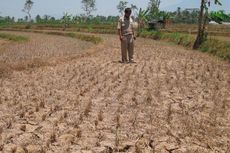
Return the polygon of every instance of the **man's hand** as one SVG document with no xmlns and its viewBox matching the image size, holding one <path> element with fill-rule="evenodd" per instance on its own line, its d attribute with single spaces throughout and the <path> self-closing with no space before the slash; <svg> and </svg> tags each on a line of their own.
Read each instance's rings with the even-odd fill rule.
<svg viewBox="0 0 230 153">
<path fill-rule="evenodd" d="M 123 36 L 120 36 L 120 41 L 124 40 L 123 39 Z"/>
</svg>

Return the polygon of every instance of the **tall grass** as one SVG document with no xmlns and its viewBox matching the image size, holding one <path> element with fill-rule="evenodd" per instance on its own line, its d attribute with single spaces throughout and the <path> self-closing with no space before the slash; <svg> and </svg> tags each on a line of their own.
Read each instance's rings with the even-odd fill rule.
<svg viewBox="0 0 230 153">
<path fill-rule="evenodd" d="M 29 40 L 29 38 L 24 36 L 20 36 L 11 34 L 4 33 L 0 33 L 0 38 L 5 39 L 12 41 L 19 42 L 24 42 Z"/>
<path fill-rule="evenodd" d="M 188 48 L 192 48 L 193 45 L 195 40 L 195 37 L 191 35 L 178 33 L 179 32 L 173 33 L 165 33 L 158 31 L 151 31 L 143 30 L 139 32 L 139 34 L 140 36 L 146 38 L 151 38 L 157 40 L 164 40 L 168 41 L 173 42 L 176 44 L 181 45 Z M 210 38 L 205 42 L 204 42 L 202 46 L 199 49 L 200 51 L 209 53 L 210 54 L 221 58 L 225 60 L 230 61 L 230 43 L 212 38 Z"/>
<path fill-rule="evenodd" d="M 43 33 L 53 35 L 58 35 L 74 38 L 79 39 L 85 41 L 91 42 L 95 44 L 100 44 L 98 43 L 102 42 L 102 38 L 91 35 L 86 35 L 77 33 L 73 33 L 67 32 L 69 33 L 59 32 L 41 32 Z"/>
<path fill-rule="evenodd" d="M 212 39 L 211 38 L 209 39 L 205 42 L 202 45 L 200 49 L 202 52 L 206 52 L 219 57 L 226 60 L 230 61 L 230 43 L 221 41 L 220 40 Z"/>
<path fill-rule="evenodd" d="M 83 41 L 87 41 L 95 44 L 100 44 L 98 43 L 102 42 L 102 38 L 96 36 L 83 34 L 70 32 L 65 33 L 67 32 L 50 31 L 32 30 L 34 29 L 0 29 L 0 30 L 9 31 L 17 31 L 28 32 L 39 33 L 51 35 L 55 35 L 69 37 L 78 39 Z"/>
</svg>

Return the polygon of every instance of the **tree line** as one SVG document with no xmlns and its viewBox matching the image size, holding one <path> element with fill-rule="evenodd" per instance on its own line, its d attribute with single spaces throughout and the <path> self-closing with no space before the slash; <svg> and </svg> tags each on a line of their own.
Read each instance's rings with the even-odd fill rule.
<svg viewBox="0 0 230 153">
<path fill-rule="evenodd" d="M 168 12 L 170 11 L 160 11 L 158 17 L 156 17 L 152 18 L 153 19 L 159 18 L 163 18 L 165 15 L 169 15 L 170 19 L 173 23 L 180 23 L 197 24 L 198 22 L 199 9 L 186 9 L 182 10 L 182 9 L 178 7 L 176 11 Z M 0 16 L 0 22 L 3 23 L 16 23 L 14 22 L 25 23 L 29 22 L 36 23 L 62 23 L 62 19 L 65 17 L 65 13 L 63 13 L 63 17 L 59 18 L 56 18 L 52 16 L 48 15 L 44 15 L 42 16 L 38 14 L 39 15 L 36 15 L 34 19 L 30 19 L 27 15 L 23 18 L 18 18 L 17 21 L 15 17 L 5 16 L 6 17 Z M 110 16 L 96 15 L 98 16 L 89 15 L 87 19 L 86 19 L 84 15 L 80 14 L 82 15 L 71 15 L 70 20 L 71 23 L 80 23 L 89 22 L 98 24 L 103 23 L 105 23 L 116 22 L 119 16 Z M 138 19 L 138 17 L 142 15 L 140 10 L 139 11 L 136 16 L 134 17 L 137 21 Z M 230 19 L 228 18 L 224 18 L 223 21 L 226 22 L 230 22 Z M 151 21 L 151 16 L 150 16 L 147 18 Z M 227 15 L 230 16 L 230 14 Z"/>
<path fill-rule="evenodd" d="M 31 14 L 31 10 L 34 4 L 35 3 L 31 0 L 26 0 L 26 1 L 22 10 L 26 15 L 24 18 L 20 18 L 16 21 L 14 17 L 10 17 L 8 16 L 4 17 L 0 16 L 0 22 L 6 22 L 8 23 L 17 22 L 24 23 L 22 22 L 51 23 L 62 23 L 68 16 L 70 24 L 71 23 L 80 23 L 87 22 L 98 23 L 113 22 L 117 21 L 118 16 L 106 16 L 100 15 L 94 16 L 93 17 L 92 12 L 96 10 L 96 0 L 83 0 L 81 1 L 82 5 L 82 9 L 83 9 L 85 13 L 78 15 L 72 15 L 67 12 L 63 13 L 63 17 L 58 19 L 49 15 L 39 16 L 41 15 L 36 15 L 34 19 L 32 19 Z M 154 19 L 161 19 L 166 18 L 170 19 L 173 23 L 198 23 L 198 18 L 200 10 L 201 9 L 186 9 L 182 10 L 179 6 L 176 11 L 160 11 L 159 8 L 161 1 L 159 0 L 150 0 L 149 3 L 148 8 L 145 10 L 141 10 L 143 9 L 137 7 L 136 5 L 132 4 L 129 5 L 133 11 L 133 18 L 137 20 L 139 19 L 137 18 L 147 18 L 144 20 L 146 20 L 150 21 Z M 117 6 L 117 9 L 120 14 L 122 14 L 125 8 L 129 6 L 127 1 L 120 1 Z M 224 18 L 223 21 L 226 22 L 230 22 L 230 18 Z M 145 11 L 149 11 L 145 14 L 143 12 Z"/>
</svg>

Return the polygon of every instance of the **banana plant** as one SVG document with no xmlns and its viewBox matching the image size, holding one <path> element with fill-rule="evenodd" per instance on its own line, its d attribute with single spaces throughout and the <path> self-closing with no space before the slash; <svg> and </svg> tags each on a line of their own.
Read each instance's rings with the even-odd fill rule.
<svg viewBox="0 0 230 153">
<path fill-rule="evenodd" d="M 215 21 L 216 22 L 220 24 L 222 24 L 224 20 L 229 20 L 230 18 L 230 16 L 224 13 L 224 11 L 220 10 L 222 11 L 214 11 L 216 12 L 212 11 L 209 15 L 209 20 Z"/>
<path fill-rule="evenodd" d="M 164 12 L 160 12 L 159 15 L 163 20 L 163 28 L 166 28 L 166 25 L 170 22 L 168 21 L 172 18 L 171 17 L 170 13 L 166 12 L 162 11 Z"/>
<path fill-rule="evenodd" d="M 138 14 L 138 30 L 139 30 L 145 27 L 145 25 L 148 20 L 149 10 L 148 9 L 146 10 L 142 10 L 142 8 L 140 8 Z"/>
<path fill-rule="evenodd" d="M 214 3 L 217 5 L 221 5 L 223 4 L 219 1 L 221 0 L 214 0 Z M 209 2 L 210 4 L 210 1 Z"/>
<path fill-rule="evenodd" d="M 64 25 L 64 29 L 62 30 L 66 30 L 67 26 L 68 28 L 70 24 L 72 19 L 72 15 L 67 13 L 68 12 L 65 12 L 63 17 L 62 18 L 62 22 Z"/>
</svg>

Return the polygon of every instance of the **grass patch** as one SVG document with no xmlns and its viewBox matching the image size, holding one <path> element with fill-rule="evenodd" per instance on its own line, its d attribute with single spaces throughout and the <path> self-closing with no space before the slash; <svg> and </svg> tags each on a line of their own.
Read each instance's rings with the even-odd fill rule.
<svg viewBox="0 0 230 153">
<path fill-rule="evenodd" d="M 88 27 L 90 28 L 69 28 L 65 30 L 68 31 L 72 31 L 83 32 L 87 33 L 102 34 L 117 34 L 117 29 L 116 28 L 112 29 L 101 28 L 101 29 L 92 28 Z"/>
<path fill-rule="evenodd" d="M 98 43 L 102 42 L 102 38 L 90 35 L 86 35 L 73 33 L 65 33 L 65 35 L 70 37 L 79 39 L 84 41 L 88 41 L 93 43 L 96 44 L 100 44 Z"/>
<path fill-rule="evenodd" d="M 217 56 L 225 60 L 226 60 L 230 61 L 230 43 L 210 38 L 210 40 L 209 38 L 206 42 L 205 41 L 202 45 L 200 49 L 202 52 L 206 52 L 213 55 Z"/>
<path fill-rule="evenodd" d="M 185 47 L 192 47 L 194 41 L 195 41 L 193 37 L 190 36 L 185 34 L 175 33 L 163 33 L 159 31 L 152 31 L 142 30 L 144 31 L 140 31 L 139 34 L 142 37 L 147 38 L 151 38 L 155 40 L 164 40 L 168 41 L 173 42 L 176 44 L 181 45 Z"/>
<path fill-rule="evenodd" d="M 195 37 L 187 34 L 175 33 L 165 33 L 158 31 L 152 31 L 142 30 L 144 31 L 140 31 L 139 34 L 142 37 L 147 38 L 151 38 L 155 40 L 164 40 L 172 42 L 176 44 L 181 45 L 187 48 L 192 48 L 193 45 L 195 40 Z M 225 60 L 230 61 L 230 43 L 225 41 L 218 40 L 216 39 L 211 38 L 204 42 L 203 44 L 200 48 L 199 50 L 221 58 Z"/>
<path fill-rule="evenodd" d="M 28 37 L 15 35 L 12 34 L 0 33 L 0 38 L 5 39 L 12 41 L 19 42 L 24 42 L 29 40 L 29 38 Z"/>
<path fill-rule="evenodd" d="M 53 35 L 57 35 L 69 37 L 79 39 L 79 40 L 91 42 L 95 44 L 100 44 L 98 43 L 102 42 L 102 38 L 91 35 L 88 35 L 76 33 L 72 33 L 68 32 L 69 33 L 59 32 L 51 32 L 53 31 L 48 32 L 44 31 L 46 32 L 41 32 L 43 33 Z"/>
<path fill-rule="evenodd" d="M 13 31 L 28 32 L 39 33 L 51 35 L 55 35 L 69 37 L 78 39 L 83 41 L 87 41 L 92 43 L 97 44 L 101 43 L 103 41 L 101 37 L 98 37 L 96 36 L 83 34 L 70 32 L 66 32 L 52 31 L 44 31 L 29 29 L 11 29 L 7 28 L 9 29 L 0 29 L 0 30 L 7 31 Z"/>
</svg>

